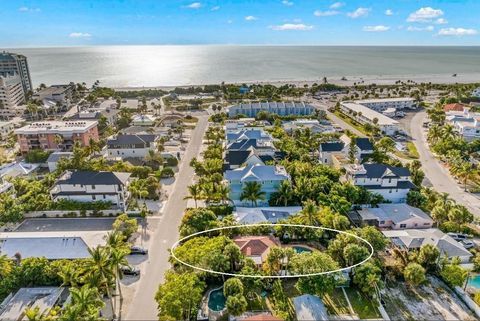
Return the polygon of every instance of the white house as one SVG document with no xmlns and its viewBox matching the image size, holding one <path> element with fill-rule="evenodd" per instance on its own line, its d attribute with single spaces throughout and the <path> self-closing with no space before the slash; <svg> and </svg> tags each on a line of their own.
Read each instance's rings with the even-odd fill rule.
<svg viewBox="0 0 480 321">
<path fill-rule="evenodd" d="M 394 204 L 387 203 L 383 204 L 379 204 L 377 208 L 363 208 L 357 211 L 357 212 L 360 217 L 363 224 L 376 226 L 380 228 L 391 229 L 395 230 L 402 229 L 412 229 L 410 228 L 422 229 L 431 228 L 434 222 L 431 217 L 421 210 L 421 209 L 413 207 L 407 204 L 399 203 L 401 204 Z"/>
<path fill-rule="evenodd" d="M 269 142 L 273 141 L 273 139 L 271 135 L 263 130 L 264 129 L 245 129 L 237 131 L 225 133 L 227 144 L 237 141 L 241 140 L 254 139 L 258 141 L 262 141 Z"/>
<path fill-rule="evenodd" d="M 480 113 L 471 112 L 469 107 L 465 107 L 462 111 L 452 110 L 446 112 L 446 122 L 450 124 L 454 127 L 456 132 L 468 141 L 480 138 Z"/>
<path fill-rule="evenodd" d="M 401 167 L 395 167 L 383 164 L 373 163 L 375 164 L 355 164 L 346 166 L 346 180 L 351 182 L 354 186 L 361 186 L 373 193 L 379 194 L 392 203 L 405 203 L 409 191 L 416 186 L 410 181 L 410 172 L 407 168 Z"/>
<path fill-rule="evenodd" d="M 328 142 L 321 143 L 319 147 L 319 160 L 324 164 L 331 165 L 335 165 L 335 162 L 339 160 L 339 158 L 347 159 L 349 155 L 351 140 L 351 138 L 346 135 L 342 135 L 339 140 Z M 374 152 L 374 145 L 368 138 L 364 138 L 358 137 L 355 140 L 356 149 L 355 147 L 355 159 L 360 162 Z"/>
<path fill-rule="evenodd" d="M 370 123 L 369 124 L 378 126 L 381 132 L 387 135 L 393 135 L 399 131 L 399 124 L 397 121 L 386 116 L 381 113 L 360 104 L 352 102 L 343 102 L 340 104 L 340 108 L 344 114 L 354 119 L 362 124 Z"/>
<path fill-rule="evenodd" d="M 255 118 L 241 118 L 239 119 L 226 119 L 224 128 L 226 133 L 235 132 L 239 131 L 240 130 L 248 130 L 263 129 L 268 126 L 271 125 L 266 121 L 259 120 L 259 121 L 255 120 Z"/>
<path fill-rule="evenodd" d="M 144 115 L 138 114 L 140 115 L 134 115 L 132 118 L 132 122 L 131 122 L 133 126 L 153 126 L 155 123 L 156 117 L 152 115 Z"/>
<path fill-rule="evenodd" d="M 434 228 L 428 229 L 417 229 L 395 230 L 381 231 L 385 236 L 391 240 L 394 245 L 407 250 L 418 250 L 424 245 L 429 244 L 434 245 L 440 252 L 441 256 L 446 256 L 450 259 L 457 257 L 461 260 L 462 263 L 468 263 L 470 259 L 473 255 L 460 244 L 447 234 L 444 233 L 438 229 Z"/>
<path fill-rule="evenodd" d="M 332 124 L 327 121 L 321 123 L 315 119 L 298 119 L 289 121 L 282 124 L 282 128 L 288 133 L 293 133 L 295 130 L 308 129 L 314 134 L 325 133 L 335 133 L 336 131 Z"/>
<path fill-rule="evenodd" d="M 107 139 L 107 156 L 110 158 L 114 158 L 119 157 L 123 159 L 126 158 L 143 158 L 147 155 L 150 150 L 155 150 L 157 142 L 159 138 L 158 136 L 149 134 L 131 134 L 133 135 L 125 134 L 126 135 L 121 134 L 111 138 Z"/>
<path fill-rule="evenodd" d="M 65 171 L 62 175 L 56 182 L 50 192 L 51 196 L 54 201 L 62 199 L 72 200 L 82 202 L 90 202 L 101 201 L 110 202 L 116 206 L 126 210 L 127 201 L 129 194 L 127 190 L 131 173 L 113 172 L 107 172 L 103 171 L 99 172 L 91 171 Z"/>
</svg>

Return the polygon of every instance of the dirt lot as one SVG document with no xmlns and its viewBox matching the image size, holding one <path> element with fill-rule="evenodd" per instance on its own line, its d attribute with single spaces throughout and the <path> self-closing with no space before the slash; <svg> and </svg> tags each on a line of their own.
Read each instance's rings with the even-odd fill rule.
<svg viewBox="0 0 480 321">
<path fill-rule="evenodd" d="M 386 288 L 385 293 L 382 298 L 385 302 L 385 308 L 387 312 L 392 320 L 476 320 L 469 308 L 441 281 L 433 277 L 428 277 L 429 284 L 413 289 L 408 289 L 404 283 L 398 283 L 393 287 Z"/>
</svg>

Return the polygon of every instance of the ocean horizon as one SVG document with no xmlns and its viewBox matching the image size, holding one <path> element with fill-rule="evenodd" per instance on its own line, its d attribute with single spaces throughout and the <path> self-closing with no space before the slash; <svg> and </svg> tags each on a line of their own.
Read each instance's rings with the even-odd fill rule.
<svg viewBox="0 0 480 321">
<path fill-rule="evenodd" d="M 98 79 L 102 85 L 116 88 L 139 87 L 161 87 L 217 84 L 223 82 L 229 83 L 321 81 L 323 77 L 339 81 L 343 76 L 352 79 L 418 79 L 435 82 L 446 80 L 452 82 L 458 79 L 449 79 L 454 73 L 459 75 L 458 81 L 480 82 L 480 46 L 377 46 L 247 45 L 117 45 L 111 46 L 18 48 L 0 48 L 4 50 L 23 54 L 27 56 L 34 86 L 44 83 L 48 85 L 72 82 L 85 82 L 90 85 Z"/>
</svg>

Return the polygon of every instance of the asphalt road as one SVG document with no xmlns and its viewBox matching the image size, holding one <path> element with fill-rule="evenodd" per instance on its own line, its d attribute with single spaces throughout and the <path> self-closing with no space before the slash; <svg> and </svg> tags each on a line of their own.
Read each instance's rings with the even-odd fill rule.
<svg viewBox="0 0 480 321">
<path fill-rule="evenodd" d="M 480 217 L 480 199 L 473 195 L 463 190 L 449 173 L 448 169 L 441 165 L 441 164 L 433 155 L 429 149 L 426 134 L 426 130 L 421 126 L 427 119 L 427 112 L 421 111 L 414 116 L 410 124 L 411 128 L 410 132 L 414 143 L 418 151 L 423 171 L 435 190 L 439 192 L 444 192 L 450 194 L 450 197 L 458 203 L 463 205 L 471 211 L 476 217 Z"/>
<path fill-rule="evenodd" d="M 191 184 L 194 174 L 193 169 L 189 166 L 190 160 L 198 155 L 202 144 L 202 140 L 208 123 L 208 116 L 198 116 L 199 120 L 195 129 L 192 133 L 190 142 L 183 157 L 176 180 L 174 190 L 169 196 L 161 219 L 149 220 L 149 225 L 156 224 L 155 230 L 150 243 L 149 254 L 149 258 L 141 272 L 141 277 L 135 294 L 132 300 L 125 309 L 126 314 L 125 320 L 158 320 L 157 313 L 157 305 L 154 299 L 158 286 L 164 281 L 164 273 L 171 267 L 168 261 L 169 255 L 168 250 L 178 239 L 179 235 L 178 230 L 187 202 L 184 198 L 187 194 L 187 186 Z"/>
</svg>

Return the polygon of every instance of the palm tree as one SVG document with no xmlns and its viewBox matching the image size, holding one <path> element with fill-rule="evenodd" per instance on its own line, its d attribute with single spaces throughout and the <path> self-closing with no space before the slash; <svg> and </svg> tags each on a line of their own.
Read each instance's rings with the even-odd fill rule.
<svg viewBox="0 0 480 321">
<path fill-rule="evenodd" d="M 293 188 L 291 182 L 287 180 L 283 181 L 282 181 L 278 188 L 276 192 L 276 202 L 275 200 L 276 205 L 283 204 L 283 206 L 287 206 L 289 201 L 292 199 L 293 193 Z"/>
<path fill-rule="evenodd" d="M 89 286 L 85 285 L 80 288 L 70 288 L 71 302 L 67 307 L 64 312 L 65 320 L 94 320 L 99 318 L 99 310 L 105 306 L 101 298 L 97 289 Z"/>
<path fill-rule="evenodd" d="M 153 150 L 149 150 L 146 156 L 145 155 L 145 160 L 149 166 L 150 166 L 157 169 L 162 165 L 164 161 L 162 156 L 157 152 Z"/>
<path fill-rule="evenodd" d="M 87 270 L 94 276 L 96 276 L 96 280 L 100 283 L 95 287 L 99 288 L 103 288 L 111 302 L 112 312 L 113 317 L 115 318 L 115 311 L 113 305 L 113 299 L 111 293 L 111 287 L 112 279 L 114 279 L 114 272 L 111 265 L 110 260 L 110 252 L 104 247 L 98 246 L 92 249 L 88 248 L 91 258 L 88 264 Z"/>
<path fill-rule="evenodd" d="M 87 147 L 86 145 L 86 153 L 88 153 L 88 155 L 96 155 L 97 152 L 100 152 L 101 148 L 100 149 L 100 144 L 98 143 L 99 142 L 90 137 Z"/>
<path fill-rule="evenodd" d="M 189 195 L 185 196 L 184 199 L 193 199 L 195 203 L 195 208 L 197 208 L 197 200 L 199 200 L 203 198 L 202 189 L 200 185 L 198 184 L 194 184 L 187 187 L 189 192 Z"/>
<path fill-rule="evenodd" d="M 123 277 L 122 268 L 128 266 L 129 264 L 126 257 L 129 251 L 124 247 L 111 247 L 110 250 L 110 263 L 114 273 L 114 277 L 116 281 L 116 288 L 118 289 L 119 293 L 120 300 L 120 304 L 122 304 L 123 300 L 122 292 L 121 287 L 120 281 Z M 116 308 L 113 309 L 116 310 Z M 121 312 L 121 307 L 120 310 Z"/>
<path fill-rule="evenodd" d="M 318 216 L 319 212 L 319 209 L 315 202 L 311 200 L 308 200 L 303 203 L 303 208 L 301 212 L 300 211 L 300 216 L 304 222 L 308 225 L 317 225 L 319 222 Z"/>
<path fill-rule="evenodd" d="M 457 165 L 453 166 L 452 167 L 452 173 L 456 176 L 461 180 L 462 180 L 464 187 L 464 191 L 467 191 L 467 184 L 469 180 L 477 175 L 477 170 L 470 162 L 466 161 L 463 161 Z"/>
<path fill-rule="evenodd" d="M 260 200 L 265 200 L 266 198 L 266 194 L 263 190 L 262 192 L 262 187 L 260 183 L 255 181 L 251 182 L 246 182 L 244 185 L 240 198 L 241 201 L 247 200 L 252 202 L 252 206 L 257 206 L 257 201 Z"/>
<path fill-rule="evenodd" d="M 220 184 L 216 186 L 216 193 L 218 198 L 221 203 L 225 203 L 232 200 L 229 197 L 230 191 L 230 187 L 224 184 Z"/>
</svg>

